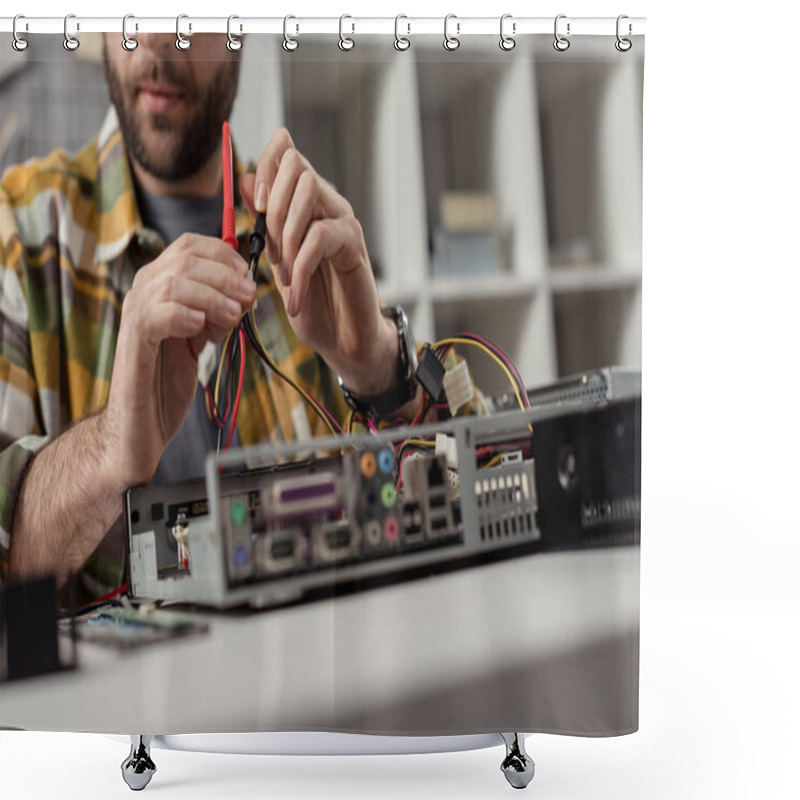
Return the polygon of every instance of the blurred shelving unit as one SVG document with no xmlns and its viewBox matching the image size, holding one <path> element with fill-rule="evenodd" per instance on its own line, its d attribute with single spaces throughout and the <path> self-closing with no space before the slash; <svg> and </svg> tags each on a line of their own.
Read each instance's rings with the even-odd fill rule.
<svg viewBox="0 0 800 800">
<path fill-rule="evenodd" d="M 397 53 L 389 36 L 356 36 L 355 48 L 342 54 L 331 36 L 304 36 L 297 52 L 285 53 L 280 37 L 252 35 L 243 48 L 239 91 L 231 122 L 238 154 L 246 160 L 256 160 L 275 128 L 286 124 L 299 150 L 347 198 L 362 226 L 382 299 L 406 307 L 419 340 L 434 340 L 465 329 L 491 338 L 512 355 L 529 387 L 590 367 L 641 364 L 642 119 L 643 41 L 637 36 L 630 52 L 618 53 L 611 37 L 575 37 L 566 53 L 555 52 L 550 36 L 520 37 L 512 52 L 500 51 L 497 36 L 464 36 L 457 52 L 444 51 L 441 36 L 413 36 L 411 49 Z M 438 256 L 443 238 L 443 197 L 470 192 L 492 207 L 492 234 L 462 239 L 463 269 L 456 257 L 445 271 Z M 105 103 L 102 63 L 87 47 L 64 58 L 56 53 L 61 44 L 53 37 L 52 57 L 66 80 L 78 69 L 84 97 L 90 91 Z M 478 384 L 489 394 L 506 391 L 505 376 L 483 354 L 465 352 Z M 97 132 L 95 120 L 90 128 L 73 139 L 86 141 Z M 90 82 L 85 75 L 90 63 L 96 71 Z M 20 81 L 19 71 L 4 79 Z"/>
<path fill-rule="evenodd" d="M 643 54 L 641 46 L 620 54 L 608 37 L 581 37 L 564 53 L 555 53 L 550 37 L 520 40 L 512 52 L 500 52 L 496 37 L 469 36 L 455 53 L 444 51 L 439 37 L 416 36 L 409 51 L 397 53 L 386 38 L 361 36 L 351 52 L 342 55 L 330 37 L 305 38 L 300 52 L 272 56 L 280 64 L 283 116 L 299 148 L 350 201 L 363 227 L 384 301 L 402 303 L 409 312 L 418 339 L 432 340 L 467 330 L 492 338 L 514 358 L 527 384 L 536 385 L 582 369 L 613 364 L 641 365 L 641 113 Z M 473 193 L 492 202 L 494 211 L 493 258 L 444 273 L 436 262 L 442 226 L 441 198 L 449 193 Z M 478 384 L 489 393 L 506 391 L 504 375 L 480 353 L 465 352 Z"/>
</svg>

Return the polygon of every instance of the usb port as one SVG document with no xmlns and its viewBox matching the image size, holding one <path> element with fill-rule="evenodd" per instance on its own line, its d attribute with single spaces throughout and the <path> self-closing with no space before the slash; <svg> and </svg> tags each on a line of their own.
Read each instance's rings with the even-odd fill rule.
<svg viewBox="0 0 800 800">
<path fill-rule="evenodd" d="M 446 495 L 443 493 L 439 494 L 429 496 L 429 505 L 431 509 L 444 507 L 446 504 Z"/>
</svg>

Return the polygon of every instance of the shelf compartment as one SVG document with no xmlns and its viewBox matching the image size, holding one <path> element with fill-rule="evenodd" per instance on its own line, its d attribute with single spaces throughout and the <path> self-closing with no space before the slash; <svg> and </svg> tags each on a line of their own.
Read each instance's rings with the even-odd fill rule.
<svg viewBox="0 0 800 800">
<path fill-rule="evenodd" d="M 328 37 L 308 37 L 299 52 L 282 58 L 282 86 L 286 123 L 297 147 L 326 179 L 349 201 L 362 227 L 376 276 L 396 288 L 420 284 L 427 266 L 420 149 L 414 62 L 386 47 L 385 37 L 360 37 L 352 53 L 340 54 Z"/>
<path fill-rule="evenodd" d="M 497 270 L 491 274 L 530 276 L 543 273 L 546 236 L 542 218 L 534 210 L 542 206 L 542 188 L 534 110 L 536 106 L 535 87 L 526 48 L 521 46 L 511 53 L 501 53 L 493 40 L 489 49 L 487 39 L 462 55 L 436 50 L 420 50 L 416 64 L 420 114 L 422 155 L 429 252 L 433 253 L 435 243 L 441 232 L 440 203 L 445 192 L 482 193 L 494 201 L 496 221 L 492 230 L 497 242 Z"/>
<path fill-rule="evenodd" d="M 590 369 L 615 365 L 632 366 L 641 366 L 641 287 L 629 287 L 596 291 L 578 291 L 556 294 L 553 298 L 553 306 L 557 352 L 558 376 L 563 377 Z"/>
<path fill-rule="evenodd" d="M 614 263 L 625 269 L 640 269 L 642 232 L 642 122 L 641 111 L 643 60 L 634 53 L 633 58 L 621 59 L 610 57 L 602 61 L 543 60 L 536 63 L 535 76 L 539 101 L 538 113 L 544 178 L 548 244 L 551 262 L 567 261 L 567 268 L 576 263 Z"/>
</svg>

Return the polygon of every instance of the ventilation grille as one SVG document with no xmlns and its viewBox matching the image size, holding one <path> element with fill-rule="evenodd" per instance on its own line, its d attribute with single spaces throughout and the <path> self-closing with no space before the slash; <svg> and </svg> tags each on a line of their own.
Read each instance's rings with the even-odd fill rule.
<svg viewBox="0 0 800 800">
<path fill-rule="evenodd" d="M 529 401 L 532 407 L 539 407 L 556 405 L 585 404 L 596 405 L 608 400 L 608 386 L 605 378 L 601 372 L 590 372 L 574 378 L 565 379 L 554 386 L 528 391 Z"/>
<path fill-rule="evenodd" d="M 518 464 L 508 464 L 480 471 L 480 477 L 475 483 L 475 487 L 480 535 L 481 541 L 493 541 L 505 539 L 535 540 L 540 538 L 540 533 L 536 525 L 535 514 L 537 508 L 534 477 L 534 465 L 532 460 Z"/>
</svg>

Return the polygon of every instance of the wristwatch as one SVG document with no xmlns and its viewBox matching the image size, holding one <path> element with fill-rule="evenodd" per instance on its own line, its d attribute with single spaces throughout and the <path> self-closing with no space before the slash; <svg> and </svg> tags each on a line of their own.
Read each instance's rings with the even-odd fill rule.
<svg viewBox="0 0 800 800">
<path fill-rule="evenodd" d="M 396 325 L 399 344 L 400 357 L 398 363 L 396 380 L 391 387 L 376 395 L 362 396 L 348 389 L 339 377 L 339 383 L 346 401 L 349 407 L 366 418 L 381 417 L 388 417 L 416 396 L 417 384 L 415 375 L 417 367 L 417 356 L 416 345 L 406 313 L 400 305 L 382 308 L 381 313 L 384 317 L 392 319 Z"/>
</svg>

